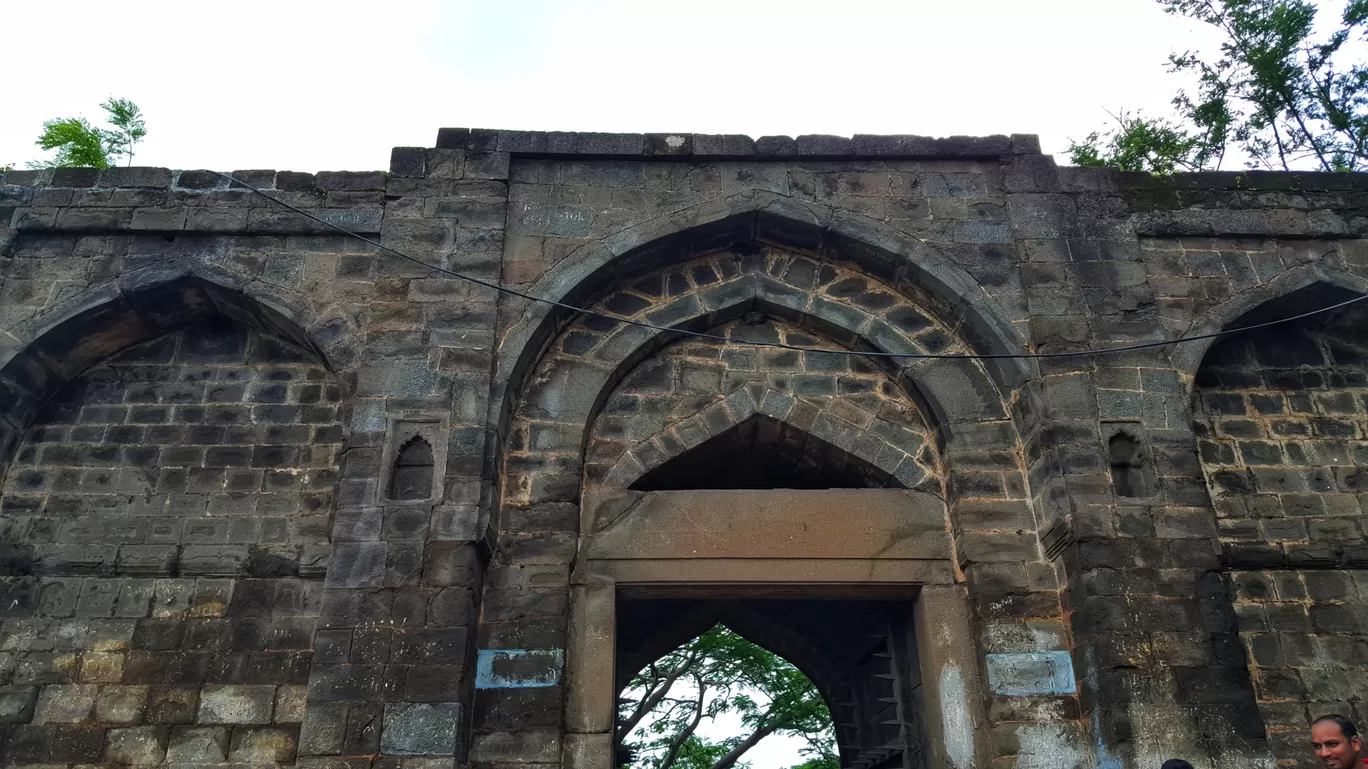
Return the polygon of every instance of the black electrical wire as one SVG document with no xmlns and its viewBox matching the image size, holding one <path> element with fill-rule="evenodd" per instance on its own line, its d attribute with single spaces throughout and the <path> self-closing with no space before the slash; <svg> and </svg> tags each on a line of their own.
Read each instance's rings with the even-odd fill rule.
<svg viewBox="0 0 1368 769">
<path fill-rule="evenodd" d="M 1175 345 L 1236 334 L 1291 322 L 1327 313 L 1368 299 L 1368 293 L 1331 305 L 1288 317 L 1241 327 L 1174 339 L 1084 351 L 1040 353 L 959 354 L 955 353 L 902 353 L 812 348 L 779 342 L 742 341 L 729 339 L 720 335 L 655 325 L 528 294 L 522 291 L 448 269 L 422 260 L 332 223 L 237 179 L 230 174 L 216 171 L 219 176 L 297 214 L 333 230 L 371 245 L 382 251 L 409 261 L 428 269 L 502 293 L 569 311 L 651 330 L 743 346 L 780 349 L 821 354 L 904 359 L 996 360 L 1001 359 L 1057 359 L 1112 354 Z"/>
</svg>

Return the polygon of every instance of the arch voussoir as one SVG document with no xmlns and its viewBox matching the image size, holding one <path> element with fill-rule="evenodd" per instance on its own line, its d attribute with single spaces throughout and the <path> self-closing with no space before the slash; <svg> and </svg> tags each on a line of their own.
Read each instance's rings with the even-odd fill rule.
<svg viewBox="0 0 1368 769">
<path fill-rule="evenodd" d="M 523 396 L 519 420 L 579 426 L 537 449 L 558 458 L 557 476 L 578 467 L 585 483 L 606 489 L 625 489 L 657 467 L 746 420 L 764 416 L 857 458 L 892 485 L 915 487 L 941 477 L 937 454 L 954 424 L 1009 417 L 993 378 L 971 361 L 917 361 L 906 365 L 896 357 L 863 358 L 840 353 L 874 351 L 903 355 L 970 352 L 945 325 L 883 281 L 855 269 L 789 251 L 768 247 L 743 253 L 717 252 L 619 284 L 596 305 L 608 313 L 662 327 L 657 329 L 590 316 L 567 326 L 540 364 Z M 890 386 L 910 399 L 907 407 L 923 415 L 926 431 L 913 435 L 870 414 L 840 413 L 842 397 L 805 398 L 787 384 L 754 391 L 721 385 L 728 377 L 718 372 L 712 402 L 695 405 L 650 436 L 613 434 L 590 446 L 592 425 L 604 409 L 635 409 L 635 400 L 614 397 L 617 387 L 643 363 L 671 345 L 721 345 L 714 357 L 728 345 L 716 340 L 691 340 L 684 331 L 704 331 L 735 323 L 739 339 L 765 342 L 775 331 L 749 337 L 749 313 L 792 325 L 804 347 L 837 345 L 829 353 L 741 345 L 729 353 L 744 373 L 746 360 L 789 360 L 813 367 L 809 372 L 832 388 L 841 371 L 883 372 Z M 510 463 L 507 488 L 518 505 L 551 501 L 528 496 L 533 485 L 517 479 L 527 460 Z M 669 390 L 674 385 L 663 381 L 653 386 Z M 558 499 L 565 484 L 556 483 Z"/>
<path fill-rule="evenodd" d="M 966 270 L 915 237 L 869 219 L 837 211 L 830 206 L 764 191 L 748 190 L 723 199 L 709 201 L 629 226 L 604 240 L 586 244 L 559 261 L 531 286 L 531 295 L 572 303 L 582 302 L 592 291 L 617 279 L 649 272 L 704 254 L 755 241 L 801 250 L 852 263 L 890 283 L 896 290 L 921 301 L 957 326 L 965 322 L 973 331 L 965 336 L 979 352 L 1025 351 L 1025 341 L 990 294 Z M 565 313 L 547 305 L 529 305 L 507 335 L 497 366 L 497 378 L 509 384 L 509 398 L 521 389 L 521 380 Z M 1001 391 L 1015 389 L 1029 375 L 1031 367 L 1006 359 L 989 367 Z"/>
<path fill-rule="evenodd" d="M 855 424 L 840 417 L 841 405 L 834 399 L 816 402 L 772 389 L 748 386 L 717 399 L 693 414 L 638 442 L 622 454 L 602 482 L 602 490 L 628 489 L 639 479 L 710 438 L 720 435 L 751 419 L 763 417 L 821 440 L 867 463 L 906 488 L 915 488 L 928 476 L 927 470 L 916 458 L 925 441 L 917 433 L 884 420 L 875 419 L 863 424 Z"/>
</svg>

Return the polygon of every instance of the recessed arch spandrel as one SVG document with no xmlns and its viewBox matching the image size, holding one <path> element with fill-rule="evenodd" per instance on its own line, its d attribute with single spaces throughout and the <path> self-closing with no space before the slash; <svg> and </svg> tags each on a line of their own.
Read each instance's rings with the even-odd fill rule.
<svg viewBox="0 0 1368 769">
<path fill-rule="evenodd" d="M 957 425 L 1007 419 L 1006 408 L 987 374 L 976 362 L 854 355 L 865 350 L 909 356 L 968 352 L 953 331 L 884 282 L 857 271 L 770 246 L 742 253 L 724 252 L 686 262 L 627 282 L 599 302 L 603 310 L 661 326 L 738 335 L 737 340 L 829 348 L 832 354 L 741 345 L 713 350 L 716 367 L 695 366 L 688 375 L 699 381 L 719 374 L 699 390 L 710 399 L 727 396 L 747 380 L 736 373 L 746 370 L 762 372 L 772 363 L 774 377 L 785 371 L 782 358 L 795 358 L 787 371 L 794 380 L 772 389 L 839 400 L 841 386 L 876 390 L 902 400 L 901 410 L 918 412 L 917 421 L 929 430 L 928 444 L 942 444 Z M 614 388 L 626 378 L 648 376 L 649 360 L 670 346 L 705 342 L 592 316 L 567 327 L 551 345 L 528 385 L 515 415 L 508 448 L 506 498 L 512 502 L 552 501 L 544 493 L 573 494 L 591 420 L 611 407 Z M 853 402 L 877 393 L 848 392 L 844 399 Z M 864 430 L 863 417 L 850 413 L 853 425 Z M 522 468 L 540 477 L 540 492 Z M 548 470 L 565 479 L 554 483 L 547 481 Z M 767 365 L 746 362 L 766 356 Z"/>
<path fill-rule="evenodd" d="M 580 306 L 591 304 L 611 287 L 620 287 L 649 272 L 725 249 L 750 252 L 767 245 L 808 254 L 815 262 L 844 264 L 881 282 L 935 316 L 966 345 L 965 352 L 992 353 L 1026 352 L 1022 338 L 992 295 L 967 272 L 928 243 L 880 223 L 817 203 L 752 189 L 725 199 L 707 202 L 631 226 L 601 242 L 585 245 L 556 264 L 529 289 L 529 294 Z M 543 358 L 554 339 L 572 319 L 566 312 L 538 303 L 514 302 L 516 317 L 500 345 L 495 372 L 496 395 L 488 411 L 501 436 L 509 435 L 518 400 L 548 377 L 561 375 Z M 1005 358 L 979 361 L 921 361 L 918 377 L 961 393 L 945 399 L 955 405 L 938 416 L 945 425 L 969 413 L 956 407 L 968 404 L 971 412 L 983 400 L 1005 402 L 1015 397 L 1032 406 L 1018 410 L 1028 416 L 1040 413 L 1033 389 L 1021 386 L 1036 372 L 1031 361 Z M 682 317 L 702 326 L 716 325 L 689 308 L 686 299 L 661 317 L 668 326 Z M 789 296 L 776 303 L 783 309 L 802 303 L 802 299 Z M 759 296 L 769 282 L 762 279 L 750 295 Z M 636 345 L 644 345 L 651 334 L 640 334 Z"/>
<path fill-rule="evenodd" d="M 344 431 L 341 423 L 342 391 L 334 376 L 306 350 L 213 314 L 173 332 L 126 349 L 85 370 L 57 390 L 26 430 L 3 485 L 0 505 L 10 544 L 25 552 L 29 570 L 46 576 L 91 573 L 136 576 L 319 576 L 328 548 Z"/>
<path fill-rule="evenodd" d="M 173 332 L 207 318 L 224 317 L 245 328 L 289 343 L 334 373 L 354 365 L 350 324 L 343 318 L 324 312 L 314 314 L 311 303 L 303 297 L 248 281 L 236 275 L 208 268 L 149 268 L 130 270 L 111 282 L 70 297 L 8 333 L 15 341 L 10 349 L 0 348 L 0 477 L 16 449 L 19 438 L 46 400 L 86 369 L 124 350 Z M 338 383 L 345 387 L 349 379 L 341 376 Z"/>
<path fill-rule="evenodd" d="M 573 304 L 591 300 L 603 285 L 702 254 L 756 241 L 844 260 L 917 298 L 962 333 L 982 354 L 1025 350 L 1023 342 L 991 295 L 967 272 L 920 239 L 864 217 L 821 204 L 752 189 L 725 199 L 706 202 L 629 227 L 599 243 L 584 246 L 565 258 L 538 280 L 529 293 Z M 532 305 L 512 332 L 499 366 L 501 379 L 508 378 L 516 386 L 536 350 L 556 325 L 557 312 L 543 305 Z M 1004 360 L 989 364 L 998 386 L 1010 390 L 1029 374 L 1030 367 L 1019 361 Z"/>
<path fill-rule="evenodd" d="M 1237 294 L 1203 314 L 1183 336 L 1199 336 L 1278 319 L 1343 301 L 1368 292 L 1368 281 L 1317 263 L 1312 263 L 1291 268 L 1270 280 Z M 1210 350 L 1222 340 L 1219 336 L 1174 346 L 1169 354 L 1176 370 L 1188 376 L 1194 376 Z M 1324 300 L 1320 305 L 1310 305 L 1297 299 L 1298 295 Z"/>
</svg>

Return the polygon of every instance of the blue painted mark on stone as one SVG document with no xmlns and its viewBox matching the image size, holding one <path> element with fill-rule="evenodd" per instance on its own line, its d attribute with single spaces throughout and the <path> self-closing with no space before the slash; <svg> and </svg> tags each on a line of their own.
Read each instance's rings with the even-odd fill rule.
<svg viewBox="0 0 1368 769">
<path fill-rule="evenodd" d="M 512 649 L 480 650 L 477 657 L 476 688 L 482 689 L 550 687 L 559 684 L 563 665 L 563 652 L 559 649 L 540 649 L 534 650 Z"/>
<path fill-rule="evenodd" d="M 1076 685 L 1070 654 L 1065 651 L 987 654 L 987 669 L 990 689 L 998 694 L 1013 696 L 1076 694 Z"/>
</svg>

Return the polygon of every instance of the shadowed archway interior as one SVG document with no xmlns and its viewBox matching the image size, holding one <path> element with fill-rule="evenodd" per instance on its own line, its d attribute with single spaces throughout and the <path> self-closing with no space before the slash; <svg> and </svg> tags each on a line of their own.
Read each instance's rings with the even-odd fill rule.
<svg viewBox="0 0 1368 769">
<path fill-rule="evenodd" d="M 818 489 L 884 487 L 902 488 L 902 484 L 886 472 L 820 438 L 766 415 L 756 414 L 646 473 L 631 486 L 634 491 L 656 491 L 699 489 Z"/>
<path fill-rule="evenodd" d="M 841 765 L 848 769 L 902 768 L 915 769 L 925 766 L 927 754 L 923 721 L 921 680 L 910 600 L 842 600 L 768 596 L 759 588 L 748 597 L 735 592 L 724 598 L 674 598 L 620 597 L 615 690 L 620 693 L 637 673 L 658 658 L 720 623 L 744 638 L 788 660 L 813 682 L 828 706 L 834 722 Z"/>
</svg>

